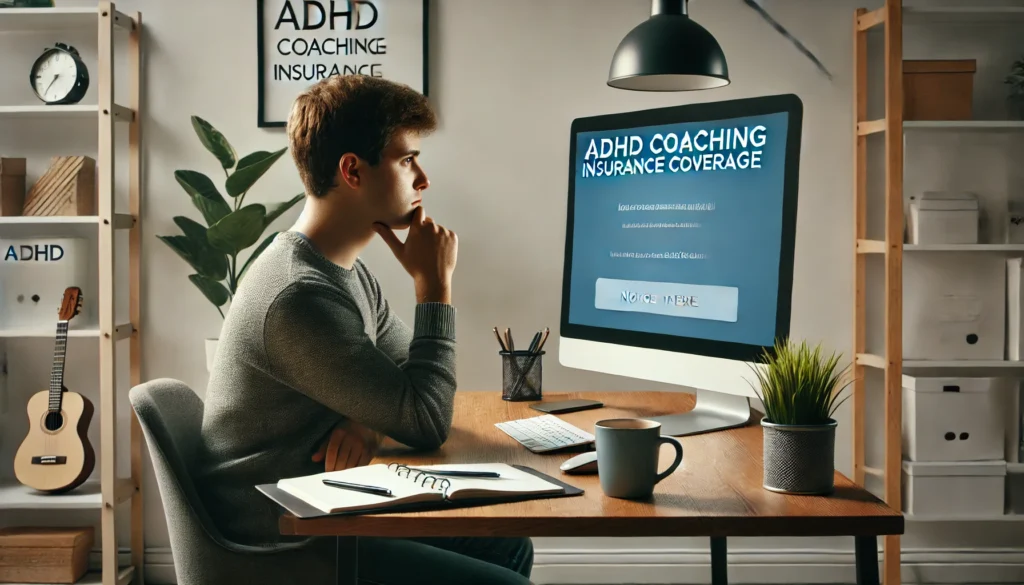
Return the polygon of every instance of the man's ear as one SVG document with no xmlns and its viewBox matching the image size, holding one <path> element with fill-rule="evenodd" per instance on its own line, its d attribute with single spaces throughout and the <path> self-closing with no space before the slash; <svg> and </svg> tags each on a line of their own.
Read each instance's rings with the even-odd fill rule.
<svg viewBox="0 0 1024 585">
<path fill-rule="evenodd" d="M 361 183 L 361 173 L 363 169 L 363 162 L 355 155 L 351 153 L 347 153 L 339 160 L 338 173 L 339 183 L 343 183 L 353 189 L 359 187 Z"/>
</svg>

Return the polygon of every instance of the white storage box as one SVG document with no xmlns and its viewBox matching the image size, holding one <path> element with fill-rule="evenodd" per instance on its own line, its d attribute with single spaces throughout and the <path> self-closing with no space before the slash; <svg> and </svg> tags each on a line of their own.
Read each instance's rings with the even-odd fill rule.
<svg viewBox="0 0 1024 585">
<path fill-rule="evenodd" d="M 993 391 L 991 378 L 963 378 L 911 377 L 903 392 L 903 455 L 905 460 L 934 462 L 979 461 L 1000 459 L 1004 457 L 1004 414 L 1001 409 L 998 392 Z"/>
<path fill-rule="evenodd" d="M 965 517 L 1000 516 L 1005 512 L 1005 494 L 1006 462 L 1002 460 L 981 462 L 903 462 L 903 493 L 904 509 L 907 514 L 936 516 L 952 518 Z"/>
<path fill-rule="evenodd" d="M 1005 239 L 1005 243 L 1012 244 L 1024 244 L 1024 201 L 1011 201 L 1008 204 L 1007 223 Z"/>
<path fill-rule="evenodd" d="M 964 253 L 932 254 L 905 254 L 903 269 L 903 358 L 908 360 L 1004 360 L 1006 314 L 1006 260 L 998 255 Z"/>
<path fill-rule="evenodd" d="M 96 323 L 92 307 L 96 306 L 96 291 L 90 286 L 88 240 L 84 238 L 62 237 L 54 238 L 0 239 L 0 325 L 2 329 L 52 330 L 56 335 L 56 325 L 64 291 L 69 285 L 82 288 L 83 298 L 82 311 L 71 321 L 70 330 Z"/>
<path fill-rule="evenodd" d="M 978 244 L 979 206 L 977 196 L 971 193 L 958 193 L 926 192 L 910 203 L 910 244 Z"/>
<path fill-rule="evenodd" d="M 1015 464 L 1012 469 L 1009 465 L 1007 469 L 1006 486 L 1006 496 L 1007 500 L 1006 505 L 1007 509 L 1010 514 L 1024 514 L 1024 468 L 1019 464 Z"/>
</svg>

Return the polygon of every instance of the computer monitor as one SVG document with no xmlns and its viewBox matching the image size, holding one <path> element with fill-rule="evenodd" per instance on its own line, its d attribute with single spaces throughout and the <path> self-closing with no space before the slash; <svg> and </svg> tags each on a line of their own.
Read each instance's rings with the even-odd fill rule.
<svg viewBox="0 0 1024 585">
<path fill-rule="evenodd" d="M 680 436 L 745 425 L 750 419 L 750 402 L 764 353 L 789 335 L 802 113 L 802 103 L 795 95 L 779 95 L 578 118 L 571 125 L 568 203 L 558 361 L 565 366 L 679 385 L 692 389 L 698 397 L 693 411 L 656 417 L 665 435 Z"/>
</svg>

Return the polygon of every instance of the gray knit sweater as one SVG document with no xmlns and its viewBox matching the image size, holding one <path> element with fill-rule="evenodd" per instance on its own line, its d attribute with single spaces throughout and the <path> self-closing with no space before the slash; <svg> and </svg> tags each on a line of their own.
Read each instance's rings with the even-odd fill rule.
<svg viewBox="0 0 1024 585">
<path fill-rule="evenodd" d="M 432 449 L 442 445 L 450 429 L 456 387 L 455 308 L 444 303 L 417 304 L 412 331 L 390 309 L 375 278 L 360 260 L 349 271 L 331 262 L 296 232 L 282 232 L 250 267 L 236 295 L 224 323 L 205 399 L 205 410 L 196 472 L 197 487 L 214 521 L 229 539 L 253 545 L 288 540 L 279 536 L 277 520 L 281 510 L 253 487 L 258 484 L 275 482 L 280 478 L 323 472 L 323 463 L 314 463 L 310 458 L 326 435 L 340 420 L 352 419 L 410 447 Z"/>
</svg>

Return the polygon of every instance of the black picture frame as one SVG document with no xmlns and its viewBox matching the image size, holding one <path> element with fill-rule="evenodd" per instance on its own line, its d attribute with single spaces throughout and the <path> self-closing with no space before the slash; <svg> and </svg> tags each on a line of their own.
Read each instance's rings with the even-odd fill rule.
<svg viewBox="0 0 1024 585">
<path fill-rule="evenodd" d="M 266 61 L 264 32 L 265 0 L 257 0 L 257 48 L 258 74 L 257 127 L 262 128 L 281 128 L 286 126 L 286 121 L 273 121 L 268 119 L 265 109 L 265 100 L 264 95 L 266 87 L 266 82 L 264 74 Z M 429 0 L 422 0 L 423 21 L 422 40 L 422 58 L 423 62 L 422 75 L 423 96 L 428 96 L 429 66 Z"/>
<path fill-rule="evenodd" d="M 763 362 L 765 352 L 771 352 L 773 347 L 741 343 L 583 325 L 569 322 L 569 305 L 572 281 L 571 276 L 574 224 L 577 136 L 581 132 L 586 132 L 659 125 L 717 120 L 788 112 L 788 124 L 784 171 L 783 206 L 778 293 L 776 312 L 776 339 L 788 338 L 790 330 L 799 176 L 803 113 L 803 102 L 794 94 L 777 95 L 693 104 L 579 118 L 572 121 L 570 137 L 569 173 L 560 326 L 560 336 L 570 338 L 751 362 Z"/>
</svg>

